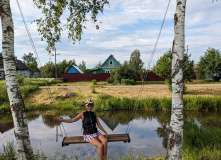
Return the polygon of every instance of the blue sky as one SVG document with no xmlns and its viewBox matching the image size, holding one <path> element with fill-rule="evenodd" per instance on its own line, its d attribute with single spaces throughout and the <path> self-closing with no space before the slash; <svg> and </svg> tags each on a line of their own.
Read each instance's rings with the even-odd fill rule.
<svg viewBox="0 0 221 160">
<path fill-rule="evenodd" d="M 87 27 L 84 31 L 81 42 L 74 45 L 68 40 L 66 30 L 62 36 L 61 43 L 56 43 L 57 53 L 61 53 L 57 57 L 57 62 L 67 59 L 68 60 L 75 59 L 78 65 L 82 60 L 86 61 L 87 68 L 91 68 L 99 61 L 104 62 L 109 55 L 113 54 L 122 64 L 125 60 L 129 60 L 130 55 L 135 49 L 139 49 L 141 53 L 141 57 L 146 66 L 147 66 L 152 51 L 159 31 L 166 8 L 168 4 L 169 0 L 132 0 L 128 1 L 122 0 L 111 0 L 110 5 L 105 7 L 103 15 L 99 13 L 98 20 L 103 22 L 100 25 L 100 29 L 96 30 L 95 24 L 87 23 Z M 221 50 L 221 15 L 220 17 L 221 1 L 212 3 L 212 0 L 187 0 L 186 13 L 186 26 L 185 30 L 186 36 L 186 44 L 189 48 L 189 53 L 194 61 L 197 63 L 208 47 L 213 47 Z M 43 65 L 50 60 L 54 61 L 54 57 L 50 57 L 45 49 L 46 48 L 46 44 L 38 34 L 36 24 L 30 22 L 42 16 L 40 11 L 34 5 L 32 0 L 19 0 L 24 15 L 31 34 L 42 65 Z M 16 1 L 11 1 L 11 5 L 14 23 L 15 37 L 15 54 L 20 60 L 24 53 L 34 52 L 29 41 Z M 158 58 L 163 55 L 163 53 L 171 48 L 174 35 L 173 18 L 175 12 L 176 2 L 175 0 L 171 0 L 171 2 L 166 19 L 165 23 L 152 64 L 155 64 Z M 2 33 L 0 33 L 0 38 L 2 37 Z"/>
</svg>

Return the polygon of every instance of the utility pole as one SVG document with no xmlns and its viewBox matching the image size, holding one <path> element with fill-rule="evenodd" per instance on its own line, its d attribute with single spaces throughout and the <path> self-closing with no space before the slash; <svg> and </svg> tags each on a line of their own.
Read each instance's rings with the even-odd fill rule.
<svg viewBox="0 0 221 160">
<path fill-rule="evenodd" d="M 187 44 L 187 46 L 187 57 L 188 55 L 188 51 L 189 49 Z"/>
<path fill-rule="evenodd" d="M 60 55 L 61 54 L 56 54 L 56 47 L 55 49 L 55 79 L 57 79 L 57 73 L 56 60 L 56 55 Z"/>
</svg>

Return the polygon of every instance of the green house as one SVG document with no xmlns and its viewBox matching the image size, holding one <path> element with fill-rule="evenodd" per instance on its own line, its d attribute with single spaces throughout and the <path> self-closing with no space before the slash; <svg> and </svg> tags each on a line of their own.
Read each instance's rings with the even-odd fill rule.
<svg viewBox="0 0 221 160">
<path fill-rule="evenodd" d="M 89 73 L 97 74 L 102 73 L 109 73 L 115 69 L 117 69 L 119 65 L 119 62 L 115 59 L 113 55 L 111 54 L 104 62 L 99 69 L 91 70 Z"/>
</svg>

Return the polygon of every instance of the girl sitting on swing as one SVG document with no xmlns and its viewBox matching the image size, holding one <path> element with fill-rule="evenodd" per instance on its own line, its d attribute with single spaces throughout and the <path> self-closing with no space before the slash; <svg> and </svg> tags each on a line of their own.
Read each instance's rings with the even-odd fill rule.
<svg viewBox="0 0 221 160">
<path fill-rule="evenodd" d="M 98 117 L 95 112 L 92 112 L 93 106 L 94 106 L 94 102 L 92 100 L 88 100 L 85 102 L 86 110 L 87 111 L 79 113 L 77 116 L 72 119 L 63 119 L 58 116 L 57 115 L 57 120 L 63 122 L 72 123 L 77 121 L 80 119 L 82 119 L 83 135 L 85 141 L 87 141 L 93 145 L 98 147 L 98 156 L 99 160 L 107 160 L 107 139 L 108 135 L 100 123 Z M 105 133 L 105 137 L 97 130 L 96 123 L 100 130 L 101 130 Z"/>
</svg>

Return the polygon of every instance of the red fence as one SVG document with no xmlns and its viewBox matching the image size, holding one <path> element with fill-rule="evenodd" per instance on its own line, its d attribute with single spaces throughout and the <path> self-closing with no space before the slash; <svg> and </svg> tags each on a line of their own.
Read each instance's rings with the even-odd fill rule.
<svg viewBox="0 0 221 160">
<path fill-rule="evenodd" d="M 160 77 L 154 73 L 152 72 L 148 72 L 148 77 L 147 75 L 146 81 L 164 81 L 165 79 L 161 77 Z M 136 73 L 137 77 L 137 81 L 141 81 L 141 77 L 140 77 L 139 73 Z"/>
<path fill-rule="evenodd" d="M 76 73 L 70 73 L 66 74 L 60 74 L 59 77 L 60 78 L 64 79 L 64 81 L 72 82 L 83 81 L 93 81 L 91 80 L 96 79 L 98 81 L 106 81 L 107 78 L 111 76 L 109 75 L 111 74 L 107 73 L 94 74 L 88 73 L 82 74 L 78 73 L 80 74 Z"/>
<path fill-rule="evenodd" d="M 147 81 L 164 81 L 165 79 L 159 76 L 152 72 L 148 72 Z"/>
<path fill-rule="evenodd" d="M 61 74 L 60 73 L 59 78 L 65 79 L 63 80 L 69 82 L 86 81 L 93 81 L 91 80 L 96 79 L 98 81 L 106 81 L 107 78 L 111 76 L 110 75 L 109 73 L 91 74 L 92 73 L 78 74 L 71 73 L 67 74 Z M 148 75 L 146 80 L 149 81 L 164 81 L 165 79 L 156 75 L 156 74 L 152 72 L 148 72 Z M 141 79 L 138 73 L 137 74 L 137 81 L 141 81 Z"/>
</svg>

